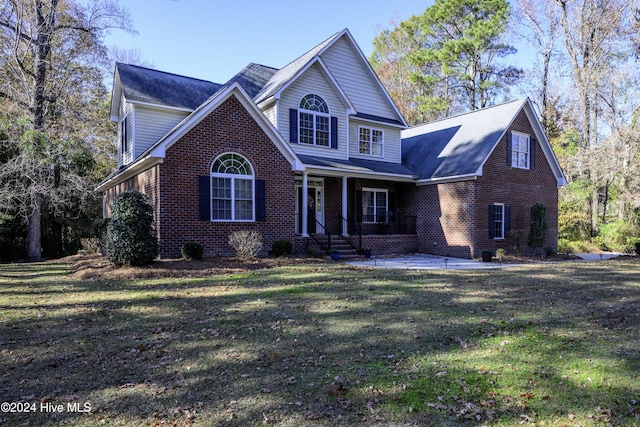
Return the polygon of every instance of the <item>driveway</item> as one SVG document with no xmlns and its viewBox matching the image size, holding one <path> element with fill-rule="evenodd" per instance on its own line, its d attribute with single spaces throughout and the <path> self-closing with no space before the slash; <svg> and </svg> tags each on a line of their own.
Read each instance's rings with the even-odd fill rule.
<svg viewBox="0 0 640 427">
<path fill-rule="evenodd" d="M 386 258 L 379 258 L 373 257 L 369 259 L 347 262 L 347 264 L 356 266 L 367 267 L 404 269 L 455 269 L 459 270 L 472 269 L 493 269 L 517 266 L 521 266 L 524 264 L 512 264 L 492 262 L 484 262 L 476 260 L 437 256 L 428 254 L 409 254 L 396 257 Z M 607 253 L 601 254 L 576 254 L 584 260 L 593 261 L 610 259 L 619 256 L 619 254 Z"/>
</svg>

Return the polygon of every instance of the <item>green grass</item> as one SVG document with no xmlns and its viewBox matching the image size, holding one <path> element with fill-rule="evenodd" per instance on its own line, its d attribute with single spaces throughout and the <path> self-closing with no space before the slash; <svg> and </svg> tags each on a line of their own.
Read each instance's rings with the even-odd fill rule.
<svg viewBox="0 0 640 427">
<path fill-rule="evenodd" d="M 640 261 L 627 260 L 590 263 L 563 263 L 487 271 L 413 271 L 356 269 L 334 264 L 297 265 L 195 279 L 160 279 L 84 281 L 72 279 L 68 265 L 52 263 L 0 265 L 0 400 L 36 410 L 28 413 L 0 412 L 0 425 L 51 426 L 268 425 L 293 426 L 343 425 L 498 426 L 524 425 L 569 426 L 640 426 Z M 92 408 L 89 413 L 69 412 L 68 404 Z M 63 412 L 46 411 L 63 404 Z"/>
</svg>

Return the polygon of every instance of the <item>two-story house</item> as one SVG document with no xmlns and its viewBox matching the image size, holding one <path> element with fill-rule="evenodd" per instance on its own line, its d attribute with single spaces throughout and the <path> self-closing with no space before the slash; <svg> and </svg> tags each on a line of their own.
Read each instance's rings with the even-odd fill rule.
<svg viewBox="0 0 640 427">
<path fill-rule="evenodd" d="M 161 244 L 161 257 L 179 257 L 181 245 L 191 240 L 203 244 L 207 256 L 233 253 L 227 241 L 235 230 L 258 230 L 263 236 L 266 251 L 276 239 L 290 239 L 296 252 L 305 252 L 313 244 L 325 249 L 345 243 L 355 248 L 369 247 L 378 253 L 426 252 L 476 258 L 483 249 L 510 246 L 510 228 L 528 228 L 529 208 L 536 202 L 543 202 L 550 209 L 548 246 L 557 247 L 557 189 L 565 179 L 529 100 L 522 100 L 410 129 L 353 38 L 346 28 L 280 69 L 251 63 L 223 85 L 126 64 L 116 64 L 110 119 L 118 122 L 119 168 L 96 189 L 104 193 L 105 215 L 109 216 L 116 194 L 133 188 L 147 195 L 155 210 L 155 225 Z"/>
</svg>

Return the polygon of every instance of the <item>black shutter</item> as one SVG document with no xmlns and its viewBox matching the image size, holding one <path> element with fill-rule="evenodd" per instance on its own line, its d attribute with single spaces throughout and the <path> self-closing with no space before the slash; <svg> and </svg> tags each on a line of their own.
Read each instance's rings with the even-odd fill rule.
<svg viewBox="0 0 640 427">
<path fill-rule="evenodd" d="M 331 147 L 331 148 L 336 149 L 338 148 L 338 121 L 337 117 L 331 117 L 330 143 Z"/>
<path fill-rule="evenodd" d="M 507 147 L 506 154 L 507 158 L 506 159 L 506 163 L 508 166 L 512 166 L 512 133 L 509 131 L 507 134 Z"/>
<path fill-rule="evenodd" d="M 391 215 L 388 215 L 389 221 L 389 222 L 393 222 L 394 218 L 392 217 L 395 216 L 395 193 L 393 192 L 389 192 L 388 195 L 388 209 L 391 213 Z"/>
<path fill-rule="evenodd" d="M 199 176 L 199 220 L 204 221 L 211 221 L 211 212 L 210 205 L 211 207 L 210 187 L 211 183 L 210 176 Z"/>
<path fill-rule="evenodd" d="M 504 206 L 504 234 L 503 238 L 506 238 L 511 228 L 511 207 L 509 206 Z"/>
<path fill-rule="evenodd" d="M 294 143 L 298 143 L 298 110 L 296 109 L 290 109 L 290 121 L 289 125 L 290 135 L 289 142 Z"/>
<path fill-rule="evenodd" d="M 363 198 L 362 190 L 356 190 L 355 193 L 356 197 L 355 202 L 355 204 L 356 222 L 362 222 L 363 207 L 362 204 L 362 196 Z"/>
<path fill-rule="evenodd" d="M 266 180 L 256 180 L 255 184 L 256 190 L 255 216 L 256 221 L 266 221 Z"/>
<path fill-rule="evenodd" d="M 530 137 L 530 169 L 535 169 L 536 159 L 535 152 L 536 154 L 536 139 L 532 137 L 531 139 Z"/>
<path fill-rule="evenodd" d="M 494 239 L 495 237 L 495 233 L 493 220 L 495 216 L 495 212 L 496 206 L 492 204 L 488 206 L 488 233 L 489 239 Z"/>
</svg>

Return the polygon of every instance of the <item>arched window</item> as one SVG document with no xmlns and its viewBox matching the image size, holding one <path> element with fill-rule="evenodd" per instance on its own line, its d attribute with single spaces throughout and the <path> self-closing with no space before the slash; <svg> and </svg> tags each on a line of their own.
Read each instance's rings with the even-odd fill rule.
<svg viewBox="0 0 640 427">
<path fill-rule="evenodd" d="M 225 153 L 217 158 L 213 163 L 211 170 L 211 217 L 213 221 L 254 221 L 254 174 L 253 169 L 247 159 L 237 153 Z"/>
<path fill-rule="evenodd" d="M 299 105 L 299 142 L 309 144 L 323 146 L 329 146 L 330 124 L 330 117 L 328 107 L 326 103 L 320 96 L 313 94 L 309 94 L 302 98 Z"/>
</svg>

